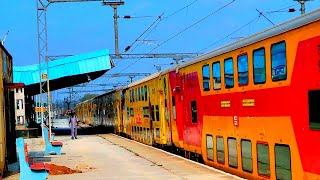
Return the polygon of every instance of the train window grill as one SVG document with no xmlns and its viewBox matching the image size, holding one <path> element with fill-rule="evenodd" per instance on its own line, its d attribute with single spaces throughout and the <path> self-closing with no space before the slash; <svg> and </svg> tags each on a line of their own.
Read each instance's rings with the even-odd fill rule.
<svg viewBox="0 0 320 180">
<path fill-rule="evenodd" d="M 267 143 L 257 143 L 257 152 L 258 170 L 258 174 L 264 176 L 270 176 L 270 166 L 269 151 L 269 147 Z"/>
<path fill-rule="evenodd" d="M 138 101 L 141 101 L 141 88 L 139 86 L 138 91 Z"/>
<path fill-rule="evenodd" d="M 275 159 L 276 177 L 277 179 L 286 180 L 290 180 L 292 179 L 291 168 L 291 162 L 290 149 L 288 145 L 278 144 L 276 144 L 275 147 Z"/>
<path fill-rule="evenodd" d="M 154 106 L 156 107 L 156 111 L 155 109 L 156 113 L 155 111 L 156 117 L 156 121 L 159 121 L 160 119 L 159 106 L 158 105 Z"/>
<path fill-rule="evenodd" d="M 144 126 L 143 131 L 143 140 L 145 143 L 146 139 L 146 128 Z"/>
<path fill-rule="evenodd" d="M 145 95 L 144 91 L 144 87 L 141 87 L 141 101 L 144 101 L 144 97 L 145 99 L 144 95 Z"/>
<path fill-rule="evenodd" d="M 238 56 L 238 82 L 240 86 L 244 85 L 248 85 L 248 56 L 247 54 L 243 54 L 243 55 Z"/>
<path fill-rule="evenodd" d="M 175 97 L 172 97 L 172 109 L 173 119 L 176 120 L 176 106 L 175 103 L 176 105 L 175 101 Z"/>
<path fill-rule="evenodd" d="M 197 123 L 197 110 L 196 101 L 191 101 L 191 109 L 192 119 L 192 123 Z"/>
<path fill-rule="evenodd" d="M 202 67 L 203 84 L 203 90 L 205 91 L 209 91 L 210 89 L 210 72 L 209 65 L 206 65 Z"/>
<path fill-rule="evenodd" d="M 134 131 L 134 127 L 132 125 L 132 130 L 131 135 L 133 136 Z"/>
<path fill-rule="evenodd" d="M 285 41 L 284 41 L 274 44 L 271 45 L 271 55 L 272 73 L 272 80 L 274 81 L 278 81 L 287 79 L 287 70 L 286 49 L 286 45 Z"/>
<path fill-rule="evenodd" d="M 309 114 L 309 125 L 310 129 L 315 130 L 320 130 L 320 114 L 319 110 L 320 94 L 320 90 L 313 90 L 308 92 L 308 96 Z"/>
<path fill-rule="evenodd" d="M 206 149 L 207 159 L 213 161 L 214 159 L 213 152 L 214 154 L 213 145 L 213 139 L 212 135 L 206 135 Z"/>
<path fill-rule="evenodd" d="M 140 127 L 140 140 L 141 142 L 143 138 L 143 134 L 142 127 Z"/>
<path fill-rule="evenodd" d="M 233 88 L 234 86 L 234 74 L 233 59 L 231 58 L 229 58 L 224 60 L 224 74 L 225 84 L 225 88 Z"/>
<path fill-rule="evenodd" d="M 252 157 L 252 144 L 250 140 L 241 140 L 241 156 L 242 164 L 242 168 L 244 171 L 252 173 L 253 172 Z"/>
<path fill-rule="evenodd" d="M 154 105 L 151 105 L 151 108 L 152 112 L 151 110 L 152 114 L 152 121 L 155 121 L 155 112 Z"/>
<path fill-rule="evenodd" d="M 220 61 L 216 62 L 215 61 L 212 65 L 213 82 L 213 86 L 214 90 L 220 90 L 221 88 L 221 70 Z"/>
<path fill-rule="evenodd" d="M 139 97 L 138 95 L 138 91 L 136 87 L 135 92 L 135 99 L 137 103 L 139 100 L 138 96 Z"/>
<path fill-rule="evenodd" d="M 138 140 L 139 137 L 139 132 L 140 134 L 139 129 L 139 127 L 136 127 L 136 134 L 135 136 Z"/>
<path fill-rule="evenodd" d="M 135 102 L 135 90 L 133 88 L 132 93 L 132 97 L 133 101 L 131 102 Z"/>
<path fill-rule="evenodd" d="M 223 137 L 219 136 L 217 136 L 216 139 L 217 147 L 216 151 L 217 161 L 219 163 L 224 164 L 225 160 L 224 153 L 224 142 Z"/>
<path fill-rule="evenodd" d="M 146 102 L 148 99 L 148 97 L 147 86 L 144 86 L 145 100 Z"/>
<path fill-rule="evenodd" d="M 236 168 L 238 167 L 238 163 L 237 146 L 237 142 L 235 138 L 228 138 L 228 159 L 229 167 Z"/>
<path fill-rule="evenodd" d="M 147 142 L 149 143 L 150 142 L 149 135 L 150 137 L 149 131 L 150 133 L 149 128 L 146 129 Z"/>
<path fill-rule="evenodd" d="M 155 129 L 156 134 L 156 138 L 160 138 L 160 129 L 159 128 L 155 128 L 156 130 Z"/>
<path fill-rule="evenodd" d="M 143 117 L 149 117 L 149 107 L 143 107 Z"/>
<path fill-rule="evenodd" d="M 254 84 L 264 84 L 266 81 L 266 63 L 265 52 L 265 48 L 263 47 L 253 51 L 253 68 L 254 80 Z"/>
<path fill-rule="evenodd" d="M 130 116 L 133 117 L 134 117 L 134 109 L 132 108 L 130 108 Z"/>
</svg>

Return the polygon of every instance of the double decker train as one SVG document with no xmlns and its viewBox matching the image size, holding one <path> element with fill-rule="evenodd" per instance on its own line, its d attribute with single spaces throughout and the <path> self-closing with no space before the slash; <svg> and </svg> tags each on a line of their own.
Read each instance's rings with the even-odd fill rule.
<svg viewBox="0 0 320 180">
<path fill-rule="evenodd" d="M 3 45 L 0 42 L 0 180 L 6 170 L 6 166 L 8 163 L 12 163 L 16 161 L 16 152 L 15 141 L 16 133 L 15 129 L 14 102 L 14 92 L 12 89 L 16 87 L 13 83 L 12 57 Z"/>
<path fill-rule="evenodd" d="M 320 179 L 320 39 L 320 9 L 273 27 L 264 31 L 192 59 L 188 61 L 140 80 L 77 105 L 76 109 L 79 118 L 86 123 L 94 125 L 103 125 L 114 128 L 114 132 L 119 133 L 143 143 L 164 148 L 170 149 L 188 158 L 196 160 L 213 167 L 249 179 Z"/>
</svg>

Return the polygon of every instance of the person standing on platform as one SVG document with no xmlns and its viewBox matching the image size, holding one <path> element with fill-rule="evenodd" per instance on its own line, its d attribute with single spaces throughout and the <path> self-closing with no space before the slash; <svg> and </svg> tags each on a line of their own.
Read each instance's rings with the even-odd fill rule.
<svg viewBox="0 0 320 180">
<path fill-rule="evenodd" d="M 69 120 L 69 124 L 71 129 L 71 137 L 72 135 L 71 139 L 77 139 L 77 124 L 78 126 L 77 122 L 77 118 L 74 111 L 73 110 L 70 114 Z"/>
</svg>

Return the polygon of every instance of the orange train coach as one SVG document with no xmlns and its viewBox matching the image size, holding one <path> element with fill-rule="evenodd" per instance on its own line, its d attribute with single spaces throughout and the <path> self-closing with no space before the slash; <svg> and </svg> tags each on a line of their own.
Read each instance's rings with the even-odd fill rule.
<svg viewBox="0 0 320 180">
<path fill-rule="evenodd" d="M 276 26 L 216 50 L 210 52 L 131 84 L 120 90 L 127 95 L 123 110 L 129 111 L 123 116 L 123 121 L 128 127 L 126 132 L 122 132 L 121 128 L 117 128 L 116 133 L 124 133 L 138 141 L 153 145 L 157 143 L 156 139 L 160 136 L 158 143 L 182 152 L 185 157 L 201 161 L 208 165 L 239 176 L 250 179 L 320 179 L 320 113 L 319 108 L 320 92 L 320 9 L 310 13 Z M 139 113 L 145 116 L 143 127 L 136 131 L 137 121 Z M 132 103 L 132 98 L 143 99 L 138 106 Z M 144 87 L 142 93 L 132 88 L 139 88 Z M 159 119 L 159 127 L 154 123 L 155 119 Z"/>
</svg>

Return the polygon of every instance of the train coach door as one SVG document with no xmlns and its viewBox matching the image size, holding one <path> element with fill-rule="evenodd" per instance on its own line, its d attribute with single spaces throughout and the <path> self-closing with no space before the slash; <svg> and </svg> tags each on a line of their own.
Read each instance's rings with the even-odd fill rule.
<svg viewBox="0 0 320 180">
<path fill-rule="evenodd" d="M 167 79 L 165 76 L 163 79 L 163 88 L 164 94 L 163 92 L 164 98 L 164 114 L 165 118 L 164 122 L 165 122 L 164 126 L 167 144 L 168 145 L 172 145 L 171 130 L 170 112 L 169 109 L 171 102 L 169 96 L 168 89 L 169 91 Z"/>
</svg>

